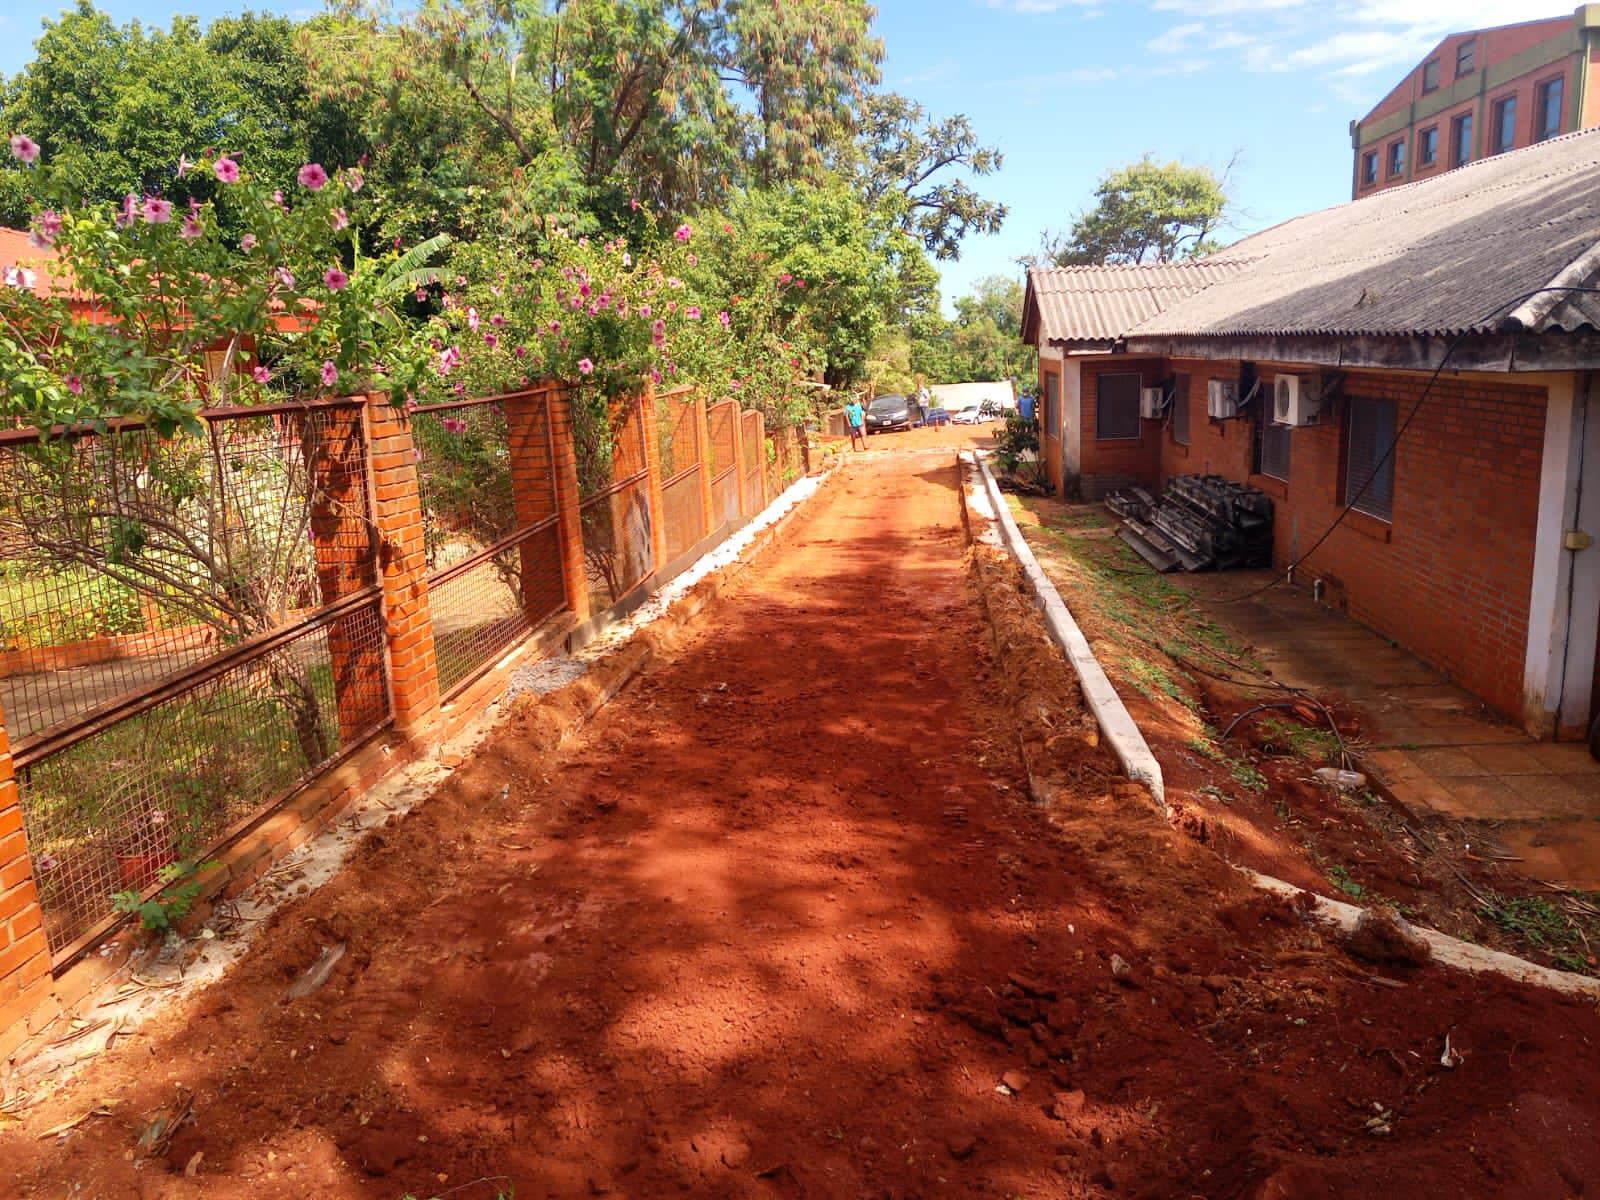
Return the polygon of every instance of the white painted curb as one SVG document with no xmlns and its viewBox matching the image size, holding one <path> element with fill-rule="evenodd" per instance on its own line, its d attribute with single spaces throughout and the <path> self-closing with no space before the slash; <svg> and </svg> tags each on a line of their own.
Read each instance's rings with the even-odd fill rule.
<svg viewBox="0 0 1600 1200">
<path fill-rule="evenodd" d="M 1042 608 L 1048 630 L 1077 674 L 1087 703 L 1101 731 L 1129 778 L 1145 784 L 1163 813 L 1167 812 L 1161 767 L 1051 580 L 1045 575 L 1017 525 L 984 458 L 972 451 L 963 451 L 962 458 L 980 470 L 993 519 L 998 522 L 1005 543 L 1018 562 Z"/>
</svg>

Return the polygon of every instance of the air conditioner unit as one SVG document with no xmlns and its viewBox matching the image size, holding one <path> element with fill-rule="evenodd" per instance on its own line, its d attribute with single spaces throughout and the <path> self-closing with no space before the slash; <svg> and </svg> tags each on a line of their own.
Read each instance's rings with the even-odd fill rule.
<svg viewBox="0 0 1600 1200">
<path fill-rule="evenodd" d="M 1140 411 L 1142 419 L 1159 419 L 1162 415 L 1165 408 L 1165 398 L 1163 389 L 1159 387 L 1147 387 L 1141 389 L 1141 395 Z"/>
<path fill-rule="evenodd" d="M 1273 420 L 1276 424 L 1293 427 L 1311 426 L 1320 423 L 1322 402 L 1318 382 L 1313 376 L 1293 375 L 1277 375 L 1274 380 L 1273 399 Z"/>
<path fill-rule="evenodd" d="M 1213 379 L 1208 381 L 1207 392 L 1207 410 L 1209 418 L 1220 419 L 1231 419 L 1237 416 L 1238 408 L 1238 386 L 1236 381 L 1230 380 Z"/>
</svg>

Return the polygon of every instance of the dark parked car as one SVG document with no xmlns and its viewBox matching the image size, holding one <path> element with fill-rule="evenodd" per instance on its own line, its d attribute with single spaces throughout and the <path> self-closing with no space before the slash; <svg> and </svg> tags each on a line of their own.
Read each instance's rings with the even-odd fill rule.
<svg viewBox="0 0 1600 1200">
<path fill-rule="evenodd" d="M 868 434 L 893 430 L 907 430 L 919 423 L 921 414 L 920 407 L 903 395 L 886 395 L 875 399 L 866 407 L 865 426 Z"/>
<path fill-rule="evenodd" d="M 950 423 L 951 415 L 947 410 L 937 407 L 932 407 L 925 410 L 923 425 L 935 427 L 942 426 Z"/>
</svg>

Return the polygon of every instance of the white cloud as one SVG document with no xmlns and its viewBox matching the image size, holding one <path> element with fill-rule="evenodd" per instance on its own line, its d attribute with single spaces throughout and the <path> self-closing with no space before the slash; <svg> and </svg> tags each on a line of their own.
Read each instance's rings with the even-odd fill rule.
<svg viewBox="0 0 1600 1200">
<path fill-rule="evenodd" d="M 1302 9 L 1307 8 L 1309 0 L 1155 0 L 1152 6 L 1155 11 L 1168 11 L 1207 17 L 1247 15 Z"/>
<path fill-rule="evenodd" d="M 1070 8 L 1079 7 L 1092 9 L 1098 6 L 1103 0 L 985 0 L 989 8 L 1010 10 L 1022 14 L 1047 14 Z M 1092 12 L 1086 15 L 1099 16 L 1099 12 Z"/>
<path fill-rule="evenodd" d="M 1205 23 L 1195 22 L 1175 26 L 1145 43 L 1146 48 L 1158 54 L 1177 54 L 1185 52 L 1190 48 L 1190 44 L 1197 36 L 1205 31 Z"/>
</svg>

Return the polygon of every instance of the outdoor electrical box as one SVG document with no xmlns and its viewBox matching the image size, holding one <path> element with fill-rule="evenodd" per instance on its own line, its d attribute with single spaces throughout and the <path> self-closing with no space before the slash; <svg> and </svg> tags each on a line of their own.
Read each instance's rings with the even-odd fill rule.
<svg viewBox="0 0 1600 1200">
<path fill-rule="evenodd" d="M 1275 377 L 1273 392 L 1273 420 L 1275 424 L 1292 427 L 1304 427 L 1320 423 L 1322 406 L 1319 382 L 1314 376 L 1284 374 Z"/>
<path fill-rule="evenodd" d="M 1238 415 L 1238 385 L 1236 381 L 1213 379 L 1208 381 L 1207 390 L 1207 410 L 1209 418 L 1218 419 L 1231 419 Z"/>
<path fill-rule="evenodd" d="M 1165 407 L 1165 399 L 1163 389 L 1159 387 L 1147 387 L 1141 389 L 1141 418 L 1146 419 L 1160 419 Z"/>
</svg>

